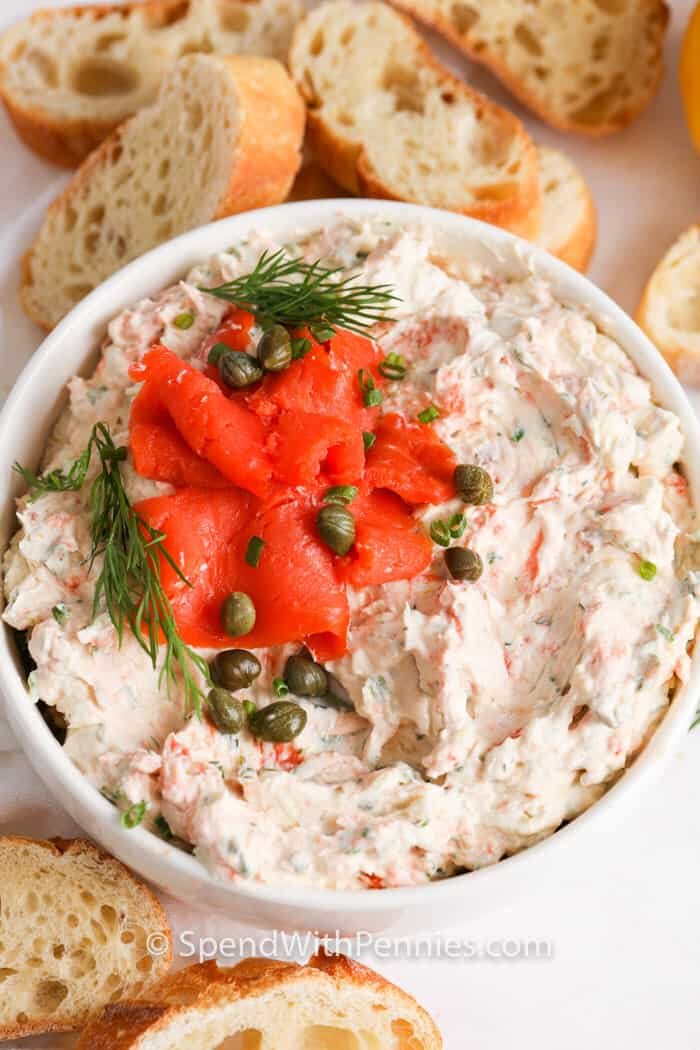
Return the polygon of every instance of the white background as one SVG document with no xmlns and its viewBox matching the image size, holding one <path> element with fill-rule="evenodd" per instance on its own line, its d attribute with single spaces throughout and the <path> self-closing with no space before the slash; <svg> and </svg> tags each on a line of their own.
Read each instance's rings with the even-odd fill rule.
<svg viewBox="0 0 700 1050">
<path fill-rule="evenodd" d="M 599 834 L 585 867 L 577 857 L 554 896 L 532 885 L 525 905 L 508 907 L 452 932 L 473 939 L 533 937 L 552 940 L 553 959 L 508 961 L 365 960 L 416 995 L 437 1018 L 448 1050 L 503 1050 L 517 1045 L 528 1050 L 617 1050 L 700 1049 L 700 728 L 688 737 L 654 794 L 642 796 L 623 827 Z M 679 38 L 692 6 L 691 0 L 676 0 L 667 50 L 667 72 L 661 92 L 650 109 L 625 132 L 599 141 L 562 135 L 524 117 L 537 140 L 567 149 L 579 164 L 593 191 L 599 210 L 600 238 L 590 275 L 626 309 L 633 312 L 647 276 L 672 239 L 689 223 L 700 220 L 700 157 L 692 152 L 683 123 L 677 84 Z M 17 362 L 39 344 L 39 332 L 19 324 L 12 301 L 15 269 L 12 257 L 25 235 L 21 219 L 60 175 L 25 149 L 14 137 L 4 117 L 0 116 L 0 231 L 6 235 L 4 256 L 0 255 L 0 385 L 7 390 Z M 56 809 L 20 754 L 2 748 L 12 746 L 0 727 L 0 830 L 36 835 L 70 834 L 77 829 Z M 228 921 L 166 901 L 174 929 L 221 936 L 244 932 Z M 508 98 L 489 77 L 441 47 L 451 66 L 503 102 Z M 0 27 L 32 9 L 32 3 L 4 0 L 0 5 Z M 63 1038 L 40 1038 L 21 1045 L 46 1050 L 69 1045 Z"/>
</svg>

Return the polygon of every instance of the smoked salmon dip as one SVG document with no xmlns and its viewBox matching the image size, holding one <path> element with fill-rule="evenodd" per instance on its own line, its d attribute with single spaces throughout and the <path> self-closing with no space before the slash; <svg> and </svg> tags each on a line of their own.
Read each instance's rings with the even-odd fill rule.
<svg viewBox="0 0 700 1050">
<path fill-rule="evenodd" d="M 339 218 L 334 224 L 293 244 L 277 244 L 263 231 L 198 266 L 184 281 L 120 313 L 109 325 L 94 374 L 74 379 L 42 461 L 43 476 L 71 470 L 101 423 L 121 451 L 116 466 L 129 502 L 166 554 L 153 555 L 178 639 L 202 659 L 188 665 L 201 698 L 195 704 L 177 673 L 164 674 L 165 636 L 156 634 L 157 666 L 127 623 L 120 635 L 97 583 L 110 550 L 91 551 L 97 458 L 90 461 L 84 486 L 29 493 L 17 501 L 19 528 L 5 556 L 5 622 L 26 637 L 31 658 L 30 693 L 61 729 L 66 751 L 85 776 L 118 807 L 128 827 L 139 823 L 193 853 L 218 877 L 351 890 L 415 885 L 489 865 L 546 837 L 598 800 L 644 747 L 689 669 L 689 652 L 698 620 L 696 519 L 683 471 L 684 442 L 677 416 L 655 404 L 652 390 L 622 349 L 536 275 L 506 281 L 466 259 L 439 257 L 428 230 Z M 268 345 L 270 368 L 256 365 L 267 326 L 260 314 L 206 291 L 234 281 L 279 251 L 368 286 L 388 288 L 395 297 L 373 326 L 296 328 Z M 238 686 L 221 671 L 233 649 Z"/>
</svg>

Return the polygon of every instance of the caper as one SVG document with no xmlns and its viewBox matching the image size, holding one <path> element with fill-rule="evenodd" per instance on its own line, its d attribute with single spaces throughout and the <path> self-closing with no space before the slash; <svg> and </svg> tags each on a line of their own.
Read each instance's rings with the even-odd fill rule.
<svg viewBox="0 0 700 1050">
<path fill-rule="evenodd" d="M 278 701 L 258 710 L 249 719 L 248 726 L 252 735 L 259 739 L 270 742 L 277 743 L 289 742 L 299 735 L 306 725 L 307 719 L 306 711 L 296 703 L 289 701 Z"/>
<path fill-rule="evenodd" d="M 470 549 L 459 547 L 453 547 L 445 551 L 444 558 L 448 569 L 452 577 L 457 580 L 476 581 L 483 573 L 483 562 L 478 553 Z"/>
<path fill-rule="evenodd" d="M 257 357 L 264 370 L 270 372 L 281 372 L 289 366 L 292 360 L 292 352 L 291 339 L 287 330 L 281 325 L 275 324 L 264 333 L 257 346 Z"/>
<path fill-rule="evenodd" d="M 319 512 L 316 519 L 317 528 L 322 541 L 337 555 L 344 556 L 349 552 L 355 541 L 355 520 L 353 514 L 343 505 L 330 504 L 323 507 Z"/>
<path fill-rule="evenodd" d="M 216 687 L 209 691 L 207 698 L 207 703 L 210 715 L 217 729 L 226 734 L 234 734 L 239 732 L 244 724 L 244 713 L 241 705 L 227 689 Z"/>
<path fill-rule="evenodd" d="M 493 496 L 493 482 L 487 471 L 477 465 L 458 465 L 454 471 L 454 484 L 460 498 L 467 504 L 480 505 L 489 502 Z"/>
<path fill-rule="evenodd" d="M 226 385 L 235 389 L 240 389 L 248 387 L 262 378 L 264 372 L 257 360 L 251 355 L 244 352 L 231 350 L 221 355 L 218 362 L 221 378 Z"/>
<path fill-rule="evenodd" d="M 328 686 L 328 676 L 325 670 L 309 656 L 297 654 L 289 657 L 286 662 L 283 677 L 290 691 L 296 695 L 308 697 L 321 697 L 326 693 Z"/>
<path fill-rule="evenodd" d="M 243 592 L 233 592 L 227 596 L 222 605 L 221 612 L 221 620 L 225 633 L 232 637 L 238 637 L 249 633 L 254 627 L 256 620 L 256 612 L 254 604 L 251 598 Z"/>
<path fill-rule="evenodd" d="M 248 687 L 261 674 L 261 664 L 253 653 L 244 649 L 232 649 L 219 652 L 214 660 L 212 668 L 213 678 L 217 684 L 232 692 Z"/>
</svg>

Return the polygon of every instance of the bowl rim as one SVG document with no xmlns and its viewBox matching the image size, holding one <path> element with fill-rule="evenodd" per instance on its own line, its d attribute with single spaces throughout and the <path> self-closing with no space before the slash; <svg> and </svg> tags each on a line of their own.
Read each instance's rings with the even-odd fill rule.
<svg viewBox="0 0 700 1050">
<path fill-rule="evenodd" d="M 688 727 L 700 689 L 700 646 L 695 648 L 687 681 L 678 692 L 644 749 L 605 794 L 576 818 L 538 842 L 494 864 L 442 880 L 374 892 L 332 889 L 303 884 L 261 884 L 243 878 L 229 883 L 212 875 L 203 862 L 167 843 L 145 828 L 124 829 L 115 818 L 115 809 L 77 767 L 54 738 L 27 694 L 10 641 L 10 629 L 5 626 L 0 636 L 0 686 L 8 718 L 32 766 L 49 787 L 74 800 L 82 812 L 88 812 L 92 827 L 108 827 L 111 850 L 119 855 L 121 842 L 129 865 L 168 891 L 167 881 L 153 870 L 171 869 L 174 879 L 222 892 L 231 901 L 231 914 L 240 898 L 303 909 L 314 908 L 347 915 L 419 908 L 423 905 L 457 904 L 465 895 L 489 882 L 492 893 L 503 891 L 534 865 L 546 863 L 552 850 L 565 845 L 592 825 L 622 810 L 622 805 L 653 777 Z M 684 462 L 695 506 L 700 505 L 700 424 L 678 380 L 649 339 L 613 300 L 584 276 L 540 248 L 501 229 L 459 214 L 412 204 L 380 200 L 334 199 L 289 203 L 232 216 L 185 233 L 137 258 L 97 287 L 47 336 L 23 369 L 0 412 L 0 451 L 5 447 L 7 434 L 15 431 L 32 400 L 32 387 L 50 374 L 50 362 L 77 331 L 87 330 L 97 317 L 101 326 L 121 309 L 104 310 L 138 275 L 158 271 L 161 261 L 171 266 L 173 257 L 184 260 L 200 252 L 202 261 L 237 238 L 257 229 L 273 232 L 295 219 L 301 229 L 313 230 L 340 216 L 353 220 L 375 216 L 411 226 L 433 226 L 465 242 L 478 240 L 498 257 L 512 255 L 552 283 L 559 298 L 585 309 L 604 331 L 609 331 L 653 386 L 655 400 L 678 415 L 686 441 Z M 3 476 L 0 497 L 14 501 L 13 484 Z"/>
</svg>

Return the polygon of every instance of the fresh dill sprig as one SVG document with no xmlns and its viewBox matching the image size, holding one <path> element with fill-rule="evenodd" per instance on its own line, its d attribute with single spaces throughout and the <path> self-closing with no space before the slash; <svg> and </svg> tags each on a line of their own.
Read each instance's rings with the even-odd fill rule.
<svg viewBox="0 0 700 1050">
<path fill-rule="evenodd" d="M 46 492 L 80 490 L 85 482 L 93 452 L 97 452 L 101 468 L 91 485 L 89 496 L 91 520 L 91 548 L 88 560 L 89 572 L 101 556 L 102 564 L 96 583 L 93 602 L 93 618 L 105 607 L 116 632 L 121 647 L 125 627 L 130 627 L 138 643 L 148 655 L 154 668 L 157 664 L 159 646 L 164 639 L 165 653 L 158 682 L 166 681 L 168 687 L 177 682 L 179 672 L 184 687 L 186 711 L 193 709 L 200 715 L 202 693 L 191 671 L 194 666 L 210 685 L 211 678 L 207 662 L 182 640 L 178 632 L 172 607 L 162 585 L 160 567 L 160 555 L 185 583 L 189 583 L 165 547 L 166 534 L 155 529 L 134 511 L 126 492 L 119 465 L 126 457 L 126 448 L 115 446 L 107 426 L 100 422 L 94 426 L 86 449 L 65 472 L 58 469 L 39 477 L 15 463 L 15 468 L 25 480 L 33 497 Z"/>
<path fill-rule="evenodd" d="M 343 268 L 328 269 L 322 266 L 319 260 L 309 264 L 301 259 L 289 256 L 281 249 L 273 253 L 264 252 L 251 272 L 219 286 L 202 290 L 233 305 L 250 310 L 264 329 L 276 323 L 292 328 L 307 326 L 318 341 L 327 341 L 338 326 L 361 335 L 375 323 L 387 319 L 393 303 L 399 301 L 389 285 L 360 285 L 355 276 L 343 279 L 336 278 Z"/>
</svg>

